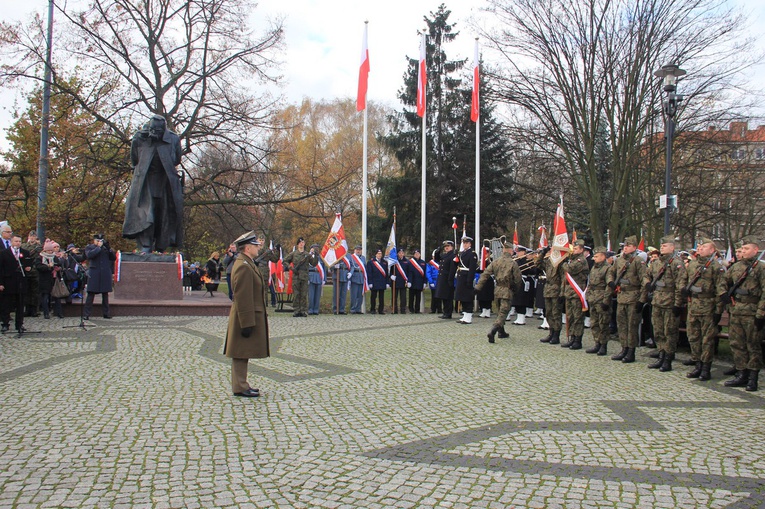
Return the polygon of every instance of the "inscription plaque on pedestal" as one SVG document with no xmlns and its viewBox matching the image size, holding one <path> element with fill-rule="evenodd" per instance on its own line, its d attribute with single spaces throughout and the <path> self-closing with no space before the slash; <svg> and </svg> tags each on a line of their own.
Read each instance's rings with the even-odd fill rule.
<svg viewBox="0 0 765 509">
<path fill-rule="evenodd" d="M 133 300 L 183 300 L 183 293 L 182 282 L 178 277 L 178 268 L 175 255 L 148 255 L 122 254 L 120 266 L 120 281 L 115 284 L 114 297 L 118 299 Z"/>
</svg>

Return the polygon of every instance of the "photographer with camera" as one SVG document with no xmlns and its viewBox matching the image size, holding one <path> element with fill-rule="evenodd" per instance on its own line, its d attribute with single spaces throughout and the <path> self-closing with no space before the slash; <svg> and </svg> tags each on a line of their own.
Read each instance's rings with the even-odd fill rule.
<svg viewBox="0 0 765 509">
<path fill-rule="evenodd" d="M 112 269 L 116 256 L 115 251 L 110 248 L 108 241 L 104 238 L 104 234 L 99 233 L 93 235 L 93 242 L 85 248 L 85 254 L 89 265 L 88 269 L 87 298 L 84 311 L 84 319 L 88 320 L 92 311 L 94 298 L 96 294 L 101 294 L 102 298 L 102 305 L 103 317 L 107 319 L 111 318 L 109 307 L 109 294 L 112 290 Z"/>
</svg>

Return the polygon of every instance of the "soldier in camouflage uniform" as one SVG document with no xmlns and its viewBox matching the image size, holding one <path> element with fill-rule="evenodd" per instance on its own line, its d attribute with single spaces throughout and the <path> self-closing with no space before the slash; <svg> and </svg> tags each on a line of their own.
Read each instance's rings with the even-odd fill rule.
<svg viewBox="0 0 765 509">
<path fill-rule="evenodd" d="M 755 236 L 749 236 L 742 239 L 743 246 L 741 250 L 742 259 L 731 266 L 725 276 L 728 289 L 722 300 L 724 304 L 729 304 L 730 320 L 729 330 L 731 347 L 737 372 L 735 378 L 725 382 L 725 386 L 734 387 L 746 386 L 747 391 L 757 391 L 759 371 L 762 366 L 762 349 L 763 329 L 765 329 L 765 264 L 759 261 L 757 257 L 760 242 Z M 729 296 L 731 289 L 734 293 Z"/>
<path fill-rule="evenodd" d="M 718 326 L 723 310 L 723 305 L 720 299 L 726 293 L 725 282 L 725 270 L 716 258 L 717 249 L 713 241 L 708 238 L 700 238 L 697 243 L 697 257 L 689 262 L 687 273 L 689 278 L 684 293 L 688 299 L 688 308 L 686 324 L 688 340 L 691 348 L 691 359 L 696 367 L 685 376 L 689 378 L 699 378 L 702 382 L 711 379 L 711 367 L 713 359 L 715 342 L 718 332 Z"/>
<path fill-rule="evenodd" d="M 545 314 L 550 330 L 548 336 L 540 340 L 540 342 L 552 344 L 560 344 L 560 334 L 562 327 L 562 305 L 560 300 L 561 284 L 563 277 L 562 262 L 555 266 L 547 255 L 551 247 L 546 247 L 540 252 L 535 264 L 537 269 L 544 271 L 546 278 L 543 293 L 545 304 Z"/>
<path fill-rule="evenodd" d="M 308 308 L 308 293 L 309 265 L 314 267 L 318 264 L 319 258 L 319 254 L 312 249 L 310 253 L 305 251 L 305 241 L 301 236 L 297 242 L 296 249 L 283 258 L 283 262 L 285 266 L 293 265 L 291 269 L 292 273 L 292 280 L 294 317 L 306 317 Z"/>
<path fill-rule="evenodd" d="M 584 240 L 577 240 L 572 245 L 572 252 L 566 261 L 561 263 L 562 267 L 561 297 L 565 299 L 565 305 L 568 341 L 561 343 L 561 347 L 577 350 L 582 348 L 582 337 L 584 329 L 584 316 L 583 303 L 566 276 L 570 276 L 583 292 L 586 287 L 589 271 L 589 265 L 584 254 Z"/>
<path fill-rule="evenodd" d="M 614 360 L 632 364 L 635 360 L 635 352 L 638 342 L 639 333 L 638 329 L 643 305 L 639 301 L 639 294 L 645 269 L 645 264 L 642 259 L 636 256 L 637 242 L 636 236 L 630 236 L 625 238 L 623 250 L 610 269 L 607 276 L 607 283 L 611 290 L 617 292 L 617 306 L 616 315 L 618 332 L 622 350 L 617 355 L 610 357 Z"/>
<path fill-rule="evenodd" d="M 254 260 L 264 280 L 269 286 L 269 292 L 270 292 L 272 283 L 270 281 L 270 262 L 277 262 L 279 259 L 280 251 L 279 253 L 280 246 L 278 245 L 271 249 L 266 249 Z M 261 243 L 261 246 L 265 246 L 265 238 L 261 235 L 259 235 L 257 240 Z"/>
<path fill-rule="evenodd" d="M 639 302 L 643 304 L 651 303 L 651 321 L 658 350 L 659 356 L 656 361 L 647 367 L 651 369 L 658 369 L 663 372 L 671 371 L 677 347 L 678 337 L 678 321 L 684 305 L 683 289 L 687 283 L 687 273 L 683 262 L 675 251 L 675 241 L 673 236 L 666 236 L 661 239 L 659 258 L 655 258 L 647 266 L 643 278 Z"/>
<path fill-rule="evenodd" d="M 520 288 L 522 280 L 520 270 L 512 255 L 513 244 L 506 242 L 503 246 L 502 256 L 498 259 L 491 262 L 481 275 L 475 287 L 475 293 L 479 292 L 493 275 L 495 281 L 494 294 L 499 310 L 495 321 L 488 335 L 489 343 L 495 343 L 495 334 L 499 333 L 499 338 L 505 338 L 509 336 L 505 330 L 504 326 L 513 298 L 513 293 Z"/>
<path fill-rule="evenodd" d="M 594 346 L 585 351 L 591 354 L 596 353 L 601 356 L 607 355 L 607 344 L 610 335 L 609 326 L 610 316 L 611 292 L 606 283 L 607 274 L 610 267 L 606 258 L 607 249 L 602 246 L 595 246 L 593 257 L 594 263 L 589 273 L 589 280 L 586 291 L 586 297 L 590 309 L 591 329 L 595 342 Z"/>
</svg>

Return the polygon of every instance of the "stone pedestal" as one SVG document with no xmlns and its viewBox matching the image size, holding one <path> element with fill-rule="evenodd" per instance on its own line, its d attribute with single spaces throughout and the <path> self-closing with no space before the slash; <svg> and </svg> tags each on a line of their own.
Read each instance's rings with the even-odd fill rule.
<svg viewBox="0 0 765 509">
<path fill-rule="evenodd" d="M 161 300 L 165 301 L 172 300 L 183 301 L 182 281 L 178 277 L 178 268 L 175 255 L 157 255 L 153 254 L 145 255 L 140 255 L 132 253 L 121 253 L 121 271 L 120 281 L 115 283 L 114 297 L 123 300 L 135 300 L 146 301 Z"/>
</svg>

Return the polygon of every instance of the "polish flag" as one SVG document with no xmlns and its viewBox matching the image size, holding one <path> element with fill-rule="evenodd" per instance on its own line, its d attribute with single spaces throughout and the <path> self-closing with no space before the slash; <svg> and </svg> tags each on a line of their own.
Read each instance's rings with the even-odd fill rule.
<svg viewBox="0 0 765 509">
<path fill-rule="evenodd" d="M 477 122 L 479 118 L 479 85 L 480 81 L 479 74 L 480 69 L 479 66 L 479 61 L 478 42 L 476 38 L 474 56 L 473 79 L 473 86 L 471 104 L 471 119 L 473 122 Z"/>
<path fill-rule="evenodd" d="M 426 49 L 425 34 L 422 33 L 420 49 L 420 56 L 418 70 L 418 83 L 416 103 L 417 111 L 417 115 L 420 117 L 424 117 L 426 112 L 426 85 L 427 81 L 426 66 Z"/>
<path fill-rule="evenodd" d="M 367 41 L 367 24 L 365 23 L 362 45 L 361 58 L 359 73 L 357 103 L 357 111 L 363 111 L 366 107 L 366 100 L 368 85 L 368 75 L 370 71 L 370 62 Z"/>
<path fill-rule="evenodd" d="M 544 249 L 542 248 L 548 247 L 548 241 L 547 237 L 546 228 L 543 224 L 538 229 L 540 232 L 540 238 L 538 246 L 539 249 Z"/>
<path fill-rule="evenodd" d="M 330 267 L 342 260 L 346 255 L 348 251 L 348 247 L 340 213 L 336 213 L 336 217 L 330 232 L 321 251 L 321 256 Z"/>
<path fill-rule="evenodd" d="M 554 266 L 556 266 L 568 255 L 570 248 L 567 230 L 564 217 L 562 197 L 556 212 L 553 242 L 552 243 L 550 255 L 550 259 Z"/>
<path fill-rule="evenodd" d="M 513 242 L 513 250 L 516 251 L 519 245 L 518 233 L 517 228 L 517 222 L 515 222 L 515 226 L 514 230 L 512 244 Z"/>
</svg>

